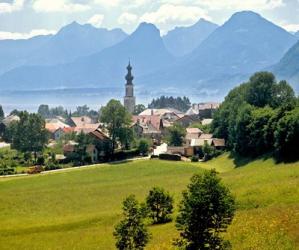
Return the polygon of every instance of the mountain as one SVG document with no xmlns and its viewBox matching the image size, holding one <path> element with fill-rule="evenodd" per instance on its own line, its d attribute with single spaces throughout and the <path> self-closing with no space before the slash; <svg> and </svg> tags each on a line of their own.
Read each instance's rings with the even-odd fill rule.
<svg viewBox="0 0 299 250">
<path fill-rule="evenodd" d="M 11 40 L 0 40 L 0 74 L 4 73 L 4 72 L 14 68 L 22 65 L 27 62 L 28 58 L 39 48 L 43 46 L 52 36 L 53 35 L 48 35 L 46 36 L 37 36 L 33 38 L 29 39 Z"/>
<path fill-rule="evenodd" d="M 0 84 L 1 88 L 14 89 L 41 89 L 67 87 L 69 88 L 84 87 L 118 87 L 123 86 L 127 63 L 130 58 L 133 66 L 133 75 L 138 76 L 148 74 L 161 68 L 173 62 L 174 60 L 173 56 L 169 53 L 165 47 L 159 31 L 154 25 L 146 23 L 142 23 L 132 34 L 121 42 L 109 48 L 104 49 L 100 52 L 84 57 L 78 58 L 73 63 L 45 66 L 23 66 L 5 73 L 0 78 Z"/>
<path fill-rule="evenodd" d="M 275 65 L 272 69 L 273 72 L 281 79 L 285 79 L 289 81 L 299 93 L 299 40 L 293 47 L 288 50 L 288 51 L 279 62 L 279 63 Z"/>
<path fill-rule="evenodd" d="M 98 52 L 108 47 L 112 46 L 126 38 L 128 36 L 120 29 L 109 30 L 96 28 L 88 24 L 82 25 L 74 22 L 64 27 L 55 35 L 39 36 L 24 40 L 0 40 L 0 74 L 17 67 L 24 65 L 52 65 L 69 62 L 81 56 L 89 55 L 93 53 Z"/>
<path fill-rule="evenodd" d="M 256 13 L 249 11 L 235 13 L 223 26 L 218 28 L 191 53 L 178 62 L 160 71 L 144 77 L 141 81 L 150 86 L 154 85 L 159 86 L 174 86 L 179 88 L 183 86 L 188 88 L 192 87 L 198 91 L 206 89 L 225 94 L 227 90 L 237 83 L 246 79 L 252 73 L 263 69 L 279 61 L 284 54 L 296 41 L 296 37 L 292 35 L 280 27 L 268 21 Z"/>
<path fill-rule="evenodd" d="M 299 31 L 297 31 L 294 35 L 299 38 Z"/>
<path fill-rule="evenodd" d="M 28 61 L 26 65 L 51 65 L 70 62 L 74 60 L 79 57 L 89 55 L 100 51 L 106 48 L 114 45 L 118 43 L 128 36 L 120 29 L 109 30 L 102 28 L 96 28 L 89 24 L 81 25 L 76 22 L 74 22 L 64 27 L 43 46 L 36 50 L 35 52 Z"/>
<path fill-rule="evenodd" d="M 189 27 L 177 27 L 166 34 L 163 38 L 164 43 L 166 47 L 173 55 L 178 56 L 183 56 L 191 52 L 203 42 L 211 33 L 217 29 L 218 25 L 200 18 L 200 20 L 196 23 Z"/>
</svg>

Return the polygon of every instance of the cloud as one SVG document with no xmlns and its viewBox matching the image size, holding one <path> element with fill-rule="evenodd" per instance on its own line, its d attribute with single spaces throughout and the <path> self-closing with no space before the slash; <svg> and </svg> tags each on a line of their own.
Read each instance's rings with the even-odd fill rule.
<svg viewBox="0 0 299 250">
<path fill-rule="evenodd" d="M 185 26 L 183 25 L 188 25 L 192 24 L 201 18 L 210 19 L 205 10 L 197 6 L 174 5 L 172 4 L 164 4 L 158 8 L 156 12 L 148 12 L 141 16 L 140 21 L 143 22 L 147 22 L 156 24 L 161 30 L 163 34 L 169 29 L 176 25 Z"/>
<path fill-rule="evenodd" d="M 88 5 L 81 4 L 77 3 L 73 3 L 69 0 L 35 0 L 33 4 L 33 9 L 37 12 L 63 12 L 68 13 L 77 12 L 81 12 L 86 11 L 90 9 L 90 6 Z"/>
<path fill-rule="evenodd" d="M 280 26 L 284 28 L 286 30 L 290 32 L 295 32 L 299 31 L 299 23 L 293 24 L 295 23 L 288 23 L 282 22 L 284 23 L 280 23 Z"/>
<path fill-rule="evenodd" d="M 101 5 L 102 7 L 107 8 L 123 7 L 123 9 L 128 9 L 139 8 L 137 7 L 143 6 L 147 4 L 152 3 L 152 0 L 93 0 L 93 3 L 97 5 Z"/>
<path fill-rule="evenodd" d="M 0 3 L 0 13 L 10 13 L 12 12 L 21 10 L 23 8 L 25 0 L 15 0 L 11 3 Z"/>
<path fill-rule="evenodd" d="M 0 31 L 0 40 L 9 39 L 17 40 L 20 39 L 28 39 L 35 36 L 44 35 L 54 34 L 57 32 L 53 30 L 37 29 L 36 29 L 27 33 L 9 32 L 4 31 Z"/>
<path fill-rule="evenodd" d="M 224 9 L 235 10 L 265 10 L 274 9 L 283 5 L 284 5 L 283 0 L 241 0 L 243 1 L 237 0 L 220 0 L 222 1 L 216 0 L 196 0 L 196 4 L 200 5 L 212 10 L 220 10 Z"/>
<path fill-rule="evenodd" d="M 121 14 L 118 19 L 118 23 L 122 25 L 129 25 L 134 23 L 138 20 L 138 16 L 132 13 L 124 12 L 126 13 Z"/>
<path fill-rule="evenodd" d="M 95 14 L 97 15 L 94 15 L 86 22 L 96 27 L 101 27 L 102 23 L 104 19 L 104 15 L 100 14 Z"/>
</svg>

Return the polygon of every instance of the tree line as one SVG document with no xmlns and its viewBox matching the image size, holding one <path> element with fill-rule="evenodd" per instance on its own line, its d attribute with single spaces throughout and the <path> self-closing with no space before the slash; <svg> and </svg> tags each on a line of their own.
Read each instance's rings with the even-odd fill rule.
<svg viewBox="0 0 299 250">
<path fill-rule="evenodd" d="M 257 157 L 269 153 L 276 157 L 277 160 L 282 160 L 286 161 L 299 159 L 299 102 L 292 87 L 285 81 L 281 81 L 277 82 L 274 75 L 269 72 L 259 72 L 250 77 L 249 81 L 231 90 L 220 107 L 215 113 L 212 128 L 215 137 L 221 138 L 225 138 L 229 149 L 242 156 Z"/>
<path fill-rule="evenodd" d="M 182 112 L 186 112 L 191 106 L 191 103 L 188 97 L 175 97 L 169 96 L 171 97 L 166 96 L 162 96 L 160 97 L 152 100 L 150 104 L 149 103 L 148 108 L 153 108 L 157 109 L 162 108 L 173 108 L 178 110 Z"/>
</svg>

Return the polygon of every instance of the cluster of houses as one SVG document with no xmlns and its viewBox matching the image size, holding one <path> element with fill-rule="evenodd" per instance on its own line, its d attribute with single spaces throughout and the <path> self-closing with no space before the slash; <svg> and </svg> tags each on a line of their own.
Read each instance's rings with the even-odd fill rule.
<svg viewBox="0 0 299 250">
<path fill-rule="evenodd" d="M 213 138 L 212 134 L 206 134 L 198 128 L 192 128 L 192 124 L 196 123 L 200 123 L 204 125 L 209 125 L 212 121 L 212 113 L 220 106 L 216 103 L 203 103 L 199 104 L 195 104 L 185 113 L 171 108 L 155 109 L 146 109 L 138 115 L 132 117 L 132 122 L 131 127 L 134 131 L 135 135 L 140 138 L 147 138 L 152 140 L 154 154 L 162 153 L 179 154 L 189 157 L 197 154 L 205 143 L 215 148 L 220 149 L 225 147 L 225 142 L 223 139 Z M 88 145 L 87 152 L 91 157 L 93 162 L 97 162 L 99 158 L 104 156 L 105 152 L 98 147 L 101 143 L 109 142 L 109 135 L 102 124 L 87 116 L 81 117 L 72 117 L 66 119 L 62 117 L 56 117 L 52 119 L 46 119 L 46 129 L 49 131 L 51 139 L 49 146 L 55 146 L 56 143 L 67 135 L 83 133 L 91 136 L 94 140 L 96 145 Z M 179 124 L 186 129 L 186 135 L 184 139 L 184 144 L 180 147 L 169 147 L 163 140 L 169 127 L 175 124 Z M 57 156 L 62 159 L 75 151 L 77 143 L 69 138 L 63 148 L 64 152 L 64 156 Z M 19 116 L 11 115 L 2 120 L 0 124 L 0 133 L 13 122 L 19 120 Z"/>
<path fill-rule="evenodd" d="M 207 134 L 198 128 L 192 126 L 192 124 L 199 123 L 203 125 L 208 125 L 212 123 L 212 117 L 213 113 L 220 105 L 216 103 L 201 103 L 199 104 L 193 104 L 191 108 L 186 113 L 173 109 L 147 109 L 138 115 L 133 117 L 132 127 L 136 135 L 148 138 L 152 140 L 154 147 L 153 154 L 157 155 L 163 153 L 183 155 L 189 157 L 200 154 L 202 147 L 206 144 L 217 149 L 223 149 L 225 146 L 225 139 L 213 138 L 213 134 Z M 171 147 L 162 141 L 167 132 L 167 129 L 175 124 L 179 124 L 186 129 L 186 134 L 183 145 L 179 147 Z"/>
</svg>

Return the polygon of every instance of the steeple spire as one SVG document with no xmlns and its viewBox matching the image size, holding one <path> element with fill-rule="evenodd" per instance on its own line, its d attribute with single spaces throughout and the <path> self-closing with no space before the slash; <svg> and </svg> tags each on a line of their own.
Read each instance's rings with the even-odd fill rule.
<svg viewBox="0 0 299 250">
<path fill-rule="evenodd" d="M 128 72 L 125 78 L 127 81 L 126 85 L 133 85 L 133 80 L 134 78 L 132 74 L 132 67 L 130 63 L 130 59 L 129 62 L 129 63 L 127 67 Z"/>
<path fill-rule="evenodd" d="M 134 94 L 134 89 L 133 80 L 134 78 L 132 74 L 132 67 L 129 59 L 129 62 L 127 68 L 128 73 L 127 74 L 125 77 L 126 81 L 125 90 L 124 105 L 127 110 L 131 113 L 135 112 L 134 111 L 136 100 Z"/>
</svg>

